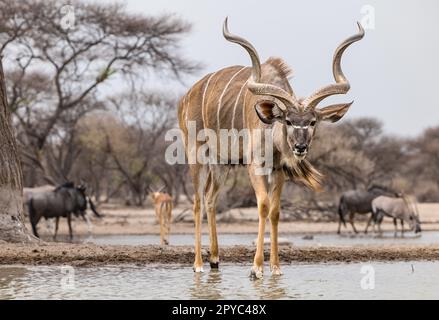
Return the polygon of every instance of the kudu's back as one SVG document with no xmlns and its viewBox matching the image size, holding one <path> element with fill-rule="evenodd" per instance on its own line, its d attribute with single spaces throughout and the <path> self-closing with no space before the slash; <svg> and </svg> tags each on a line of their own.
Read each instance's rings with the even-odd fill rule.
<svg viewBox="0 0 439 320">
<path fill-rule="evenodd" d="M 256 99 L 255 95 L 247 89 L 247 82 L 251 76 L 251 67 L 237 66 L 231 66 L 209 74 L 204 77 L 199 81 L 180 99 L 178 113 L 179 125 L 187 141 L 189 125 L 195 125 L 196 132 L 202 129 L 212 129 L 217 135 L 221 129 L 234 130 L 263 128 L 268 127 L 259 120 L 254 109 Z M 291 72 L 287 65 L 280 58 L 271 58 L 261 65 L 262 74 L 261 78 L 265 83 L 269 83 L 281 87 L 287 91 L 291 90 L 288 82 L 288 78 Z M 241 139 L 239 142 L 239 154 L 241 159 L 246 147 Z M 260 95 L 257 99 L 261 99 Z"/>
</svg>

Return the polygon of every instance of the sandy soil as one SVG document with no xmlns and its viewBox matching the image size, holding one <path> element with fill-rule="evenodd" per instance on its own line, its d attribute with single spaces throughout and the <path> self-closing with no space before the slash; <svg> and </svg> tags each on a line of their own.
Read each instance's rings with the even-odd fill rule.
<svg viewBox="0 0 439 320">
<path fill-rule="evenodd" d="M 96 235 L 147 234 L 159 234 L 159 229 L 153 209 L 149 208 L 142 209 L 129 207 L 115 207 L 107 205 L 99 207 L 99 211 L 105 216 L 102 219 L 98 219 L 89 214 L 93 225 L 91 232 Z M 225 215 L 218 216 L 218 232 L 223 234 L 230 233 L 256 233 L 258 229 L 258 217 L 256 208 L 245 208 L 243 209 L 236 209 Z M 291 222 L 281 221 L 279 225 L 279 231 L 282 233 L 305 233 L 309 234 L 322 233 L 332 233 L 336 232 L 338 226 L 338 222 L 309 222 L 299 221 Z M 439 204 L 420 204 L 419 207 L 423 230 L 439 230 Z M 177 223 L 173 223 L 171 232 L 175 234 L 184 234 L 193 233 L 193 224 L 192 213 L 189 207 L 180 207 L 174 209 L 173 216 L 179 218 L 183 217 L 182 221 Z M 79 219 L 73 220 L 73 226 L 75 235 L 88 235 L 87 223 Z M 52 234 L 53 230 L 47 228 L 43 220 L 39 225 L 40 234 L 43 236 Z M 59 231 L 59 235 L 68 235 L 66 219 L 61 219 Z M 383 230 L 394 230 L 393 224 L 391 219 L 385 219 L 383 226 Z M 358 230 L 363 231 L 366 225 L 364 221 L 356 221 L 355 224 Z M 203 223 L 203 233 L 208 233 L 207 222 Z M 342 231 L 352 231 L 351 226 L 349 224 L 347 229 L 342 228 Z"/>
<path fill-rule="evenodd" d="M 92 266 L 118 264 L 135 264 L 142 265 L 152 263 L 159 263 L 163 264 L 174 263 L 191 264 L 193 260 L 193 248 L 186 246 L 177 247 L 173 246 L 162 247 L 158 246 L 108 246 L 50 243 L 39 245 L 13 245 L 9 244 L 0 246 L 0 264 L 54 265 L 67 264 L 74 266 Z M 298 248 L 290 246 L 281 246 L 279 252 L 282 263 L 302 262 L 309 263 L 375 261 L 403 261 L 426 260 L 439 260 L 439 246 L 400 246 L 364 247 L 320 247 Z M 220 258 L 221 262 L 246 263 L 251 263 L 255 248 L 250 246 L 231 246 L 220 249 Z M 207 261 L 208 253 L 206 247 L 203 251 L 204 261 Z M 267 250 L 266 250 L 266 261 L 269 259 Z"/>
</svg>

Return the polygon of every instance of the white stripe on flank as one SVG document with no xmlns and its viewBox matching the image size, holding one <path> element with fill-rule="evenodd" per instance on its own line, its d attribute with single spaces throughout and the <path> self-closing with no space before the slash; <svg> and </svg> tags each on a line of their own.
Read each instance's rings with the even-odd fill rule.
<svg viewBox="0 0 439 320">
<path fill-rule="evenodd" d="M 189 127 L 188 120 L 189 105 L 190 101 L 190 96 L 192 92 L 192 88 L 187 94 L 185 97 L 185 102 L 186 108 L 185 115 L 185 119 L 187 127 Z"/>
<path fill-rule="evenodd" d="M 205 113 L 204 109 L 205 109 L 204 105 L 205 97 L 210 81 L 212 78 L 217 72 L 215 72 L 211 74 L 211 75 L 208 79 L 205 87 L 204 90 L 202 98 L 202 113 L 203 125 L 204 127 L 206 123 L 205 118 Z"/>
<path fill-rule="evenodd" d="M 237 75 L 247 67 L 243 67 L 233 75 L 227 83 L 223 90 L 223 91 L 220 96 L 219 99 L 217 111 L 217 131 L 219 131 L 220 127 L 220 112 L 222 104 L 222 100 L 224 95 L 230 84 Z"/>
<path fill-rule="evenodd" d="M 235 119 L 236 109 L 241 95 L 244 87 L 245 87 L 249 79 L 247 79 L 241 87 L 236 100 L 234 106 L 233 111 L 232 124 L 231 122 L 232 127 L 231 127 L 232 129 L 235 128 Z"/>
<path fill-rule="evenodd" d="M 249 91 L 247 90 L 244 95 L 243 103 L 242 114 L 242 120 L 243 128 L 247 127 L 246 126 L 245 121 L 246 120 L 245 117 L 245 103 L 247 94 Z"/>
</svg>

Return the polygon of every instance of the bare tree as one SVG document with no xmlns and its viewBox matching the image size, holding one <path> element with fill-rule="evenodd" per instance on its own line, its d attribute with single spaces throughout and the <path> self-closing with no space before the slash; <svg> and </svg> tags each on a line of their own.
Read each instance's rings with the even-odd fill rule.
<svg viewBox="0 0 439 320">
<path fill-rule="evenodd" d="M 8 107 L 2 63 L 0 59 L 0 154 L 0 165 L 1 169 L 0 174 L 0 240 L 12 242 L 21 242 L 30 241 L 32 238 L 28 233 L 23 223 L 22 174 L 15 136 L 11 125 L 10 112 Z"/>
<path fill-rule="evenodd" d="M 51 161 L 50 154 L 46 148 L 53 138 L 62 145 L 72 139 L 72 131 L 60 130 L 66 122 L 75 123 L 78 119 L 70 119 L 73 115 L 79 117 L 93 110 L 96 104 L 86 102 L 95 100 L 103 83 L 109 84 L 127 79 L 130 84 L 141 83 L 144 75 L 153 72 L 160 72 L 178 79 L 181 75 L 195 70 L 198 66 L 180 57 L 178 47 L 180 37 L 190 30 L 190 25 L 171 15 L 163 15 L 154 17 L 128 13 L 122 4 L 99 4 L 80 1 L 74 1 L 75 23 L 73 28 L 63 29 L 62 22 L 61 4 L 54 0 L 26 0 L 18 2 L 0 0 L 0 40 L 2 44 L 0 51 L 8 61 L 8 68 L 13 82 L 8 91 L 9 99 L 22 135 L 21 141 L 26 145 L 23 154 L 27 162 L 42 170 L 47 180 L 57 180 L 68 172 L 69 164 L 57 168 L 60 158 Z M 66 160 L 70 162 L 74 155 L 68 155 Z M 77 152 L 67 148 L 67 152 Z"/>
</svg>

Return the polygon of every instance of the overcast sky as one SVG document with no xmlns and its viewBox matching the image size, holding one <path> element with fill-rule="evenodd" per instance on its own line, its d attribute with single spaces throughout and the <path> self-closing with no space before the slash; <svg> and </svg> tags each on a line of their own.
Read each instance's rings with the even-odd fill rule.
<svg viewBox="0 0 439 320">
<path fill-rule="evenodd" d="M 233 64 L 250 65 L 249 56 L 238 46 L 225 41 L 222 36 L 221 30 L 224 17 L 229 15 L 229 27 L 232 33 L 239 34 L 252 42 L 258 51 L 262 62 L 271 56 L 280 56 L 295 70 L 291 83 L 297 96 L 306 96 L 316 89 L 333 81 L 331 69 L 333 51 L 340 42 L 358 31 L 355 22 L 364 19 L 364 5 L 372 6 L 375 14 L 375 28 L 366 30 L 365 38 L 348 49 L 344 55 L 343 69 L 351 84 L 351 90 L 347 96 L 338 96 L 324 101 L 331 102 L 356 100 L 346 117 L 373 116 L 382 120 L 387 133 L 413 137 L 427 127 L 439 125 L 439 104 L 436 95 L 439 91 L 439 0 L 388 0 L 372 1 L 348 0 L 328 1 L 236 0 L 209 1 L 203 0 L 162 0 L 158 1 L 126 0 L 128 10 L 146 14 L 174 13 L 193 24 L 193 30 L 184 41 L 182 53 L 193 60 L 202 62 L 205 67 L 196 78 L 187 80 L 187 87 L 204 74 Z"/>
</svg>

